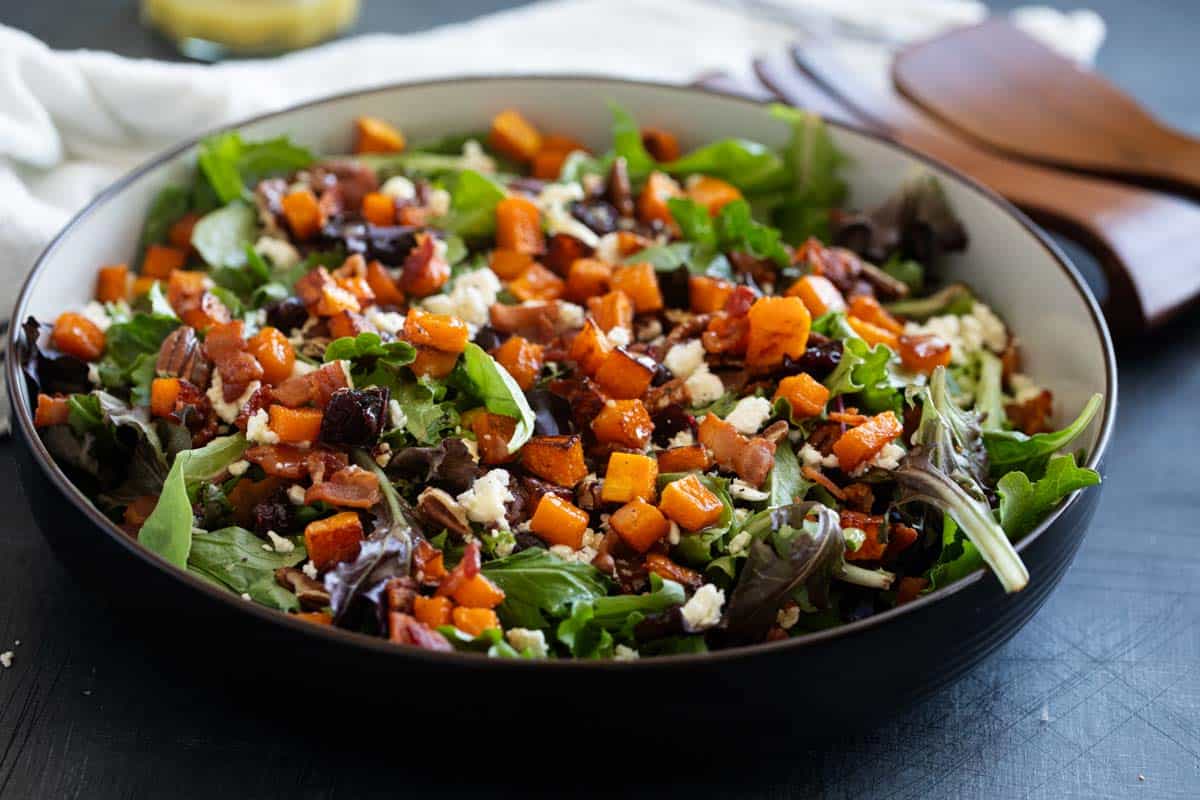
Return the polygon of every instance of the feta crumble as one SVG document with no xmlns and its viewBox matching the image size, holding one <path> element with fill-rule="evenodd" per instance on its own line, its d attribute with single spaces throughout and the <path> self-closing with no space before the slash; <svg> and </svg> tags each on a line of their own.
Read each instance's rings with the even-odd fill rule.
<svg viewBox="0 0 1200 800">
<path fill-rule="evenodd" d="M 675 377 L 687 380 L 705 365 L 705 352 L 702 343 L 699 339 L 694 339 L 688 342 L 673 345 L 663 359 L 663 363 Z"/>
<path fill-rule="evenodd" d="M 89 383 L 98 386 L 102 383 L 99 371 L 98 364 L 95 362 L 89 362 L 88 367 L 87 376 Z"/>
<path fill-rule="evenodd" d="M 712 584 L 703 584 L 683 606 L 681 610 L 685 630 L 691 633 L 701 632 L 715 626 L 720 622 L 722 608 L 725 601 L 725 595 L 723 591 Z"/>
<path fill-rule="evenodd" d="M 778 625 L 786 630 L 792 628 L 799 622 L 800 610 L 798 605 L 793 605 L 779 609 L 776 619 Z"/>
<path fill-rule="evenodd" d="M 248 418 L 246 436 L 248 442 L 267 445 L 279 443 L 279 436 L 269 428 L 269 413 L 264 409 L 258 409 L 253 415 Z"/>
<path fill-rule="evenodd" d="M 296 484 L 288 488 L 287 494 L 289 501 L 295 505 L 304 505 L 306 498 L 306 488 L 298 484 Z"/>
<path fill-rule="evenodd" d="M 543 631 L 523 628 L 512 628 L 505 632 L 505 638 L 512 647 L 520 652 L 529 651 L 534 657 L 543 658 L 549 655 Z"/>
<path fill-rule="evenodd" d="M 0 665 L 7 669 L 7 668 L 11 668 L 15 654 L 12 650 L 0 653 Z"/>
<path fill-rule="evenodd" d="M 562 233 L 576 238 L 589 247 L 595 248 L 600 242 L 600 238 L 588 227 L 570 214 L 569 203 L 584 199 L 583 187 L 577 183 L 550 183 L 545 186 L 534 201 L 542 213 L 547 233 L 551 235 Z"/>
<path fill-rule="evenodd" d="M 214 370 L 212 374 L 212 382 L 206 394 L 214 410 L 222 421 L 228 423 L 234 423 L 242 407 L 248 402 L 250 398 L 261 386 L 261 382 L 256 380 L 251 382 L 240 397 L 228 403 L 224 399 L 222 381 L 219 372 Z"/>
<path fill-rule="evenodd" d="M 693 434 L 690 429 L 685 429 L 680 431 L 671 438 L 668 443 L 669 448 L 687 447 L 695 444 L 695 439 Z"/>
<path fill-rule="evenodd" d="M 724 394 L 724 386 L 720 378 L 708 371 L 706 364 L 685 380 L 685 387 L 689 394 L 692 406 L 701 406 L 709 404 L 721 398 Z"/>
<path fill-rule="evenodd" d="M 1038 396 L 1044 391 L 1043 387 L 1037 384 L 1028 376 L 1022 373 L 1013 373 L 1009 379 L 1010 384 L 1013 390 L 1013 398 L 1016 403 L 1024 403 Z"/>
<path fill-rule="evenodd" d="M 268 260 L 277 268 L 290 268 L 300 263 L 301 257 L 297 249 L 289 242 L 283 239 L 269 236 L 261 236 L 255 243 L 253 248 L 257 254 Z"/>
<path fill-rule="evenodd" d="M 509 473 L 502 469 L 493 469 L 474 481 L 471 488 L 457 496 L 457 502 L 464 507 L 470 520 L 481 523 L 501 523 L 505 518 L 505 504 L 515 499 L 509 488 Z"/>
<path fill-rule="evenodd" d="M 614 650 L 614 659 L 618 661 L 630 661 L 640 659 L 640 653 L 635 649 L 623 644 L 618 644 Z"/>
<path fill-rule="evenodd" d="M 594 560 L 597 554 L 597 549 L 585 546 L 578 549 L 574 549 L 566 545 L 554 545 L 549 548 L 549 552 L 555 555 L 564 561 L 579 563 L 589 563 Z"/>
<path fill-rule="evenodd" d="M 452 198 L 448 190 L 440 188 L 435 188 L 429 192 L 429 196 L 426 208 L 436 217 L 444 216 L 450 212 Z"/>
<path fill-rule="evenodd" d="M 460 275 L 454 282 L 448 293 L 429 297 L 422 301 L 422 307 L 431 312 L 455 316 L 467 323 L 473 334 L 479 327 L 487 324 L 490 320 L 490 306 L 495 303 L 502 286 L 498 276 L 488 267 L 482 267 L 476 270 Z"/>
<path fill-rule="evenodd" d="M 463 143 L 461 163 L 464 169 L 468 169 L 485 174 L 492 174 L 496 172 L 496 162 L 492 157 L 488 156 L 479 142 L 473 139 L 469 139 Z"/>
<path fill-rule="evenodd" d="M 582 306 L 572 303 L 564 301 L 559 301 L 559 322 L 563 328 L 568 330 L 582 328 L 584 324 L 586 316 L 586 312 Z"/>
<path fill-rule="evenodd" d="M 316 580 L 319 575 L 318 569 L 312 561 L 306 561 L 301 568 L 303 573 L 312 580 Z"/>
<path fill-rule="evenodd" d="M 898 468 L 900 461 L 905 455 L 907 451 L 902 447 L 894 443 L 888 443 L 877 455 L 856 467 L 851 473 L 852 478 L 859 476 L 873 468 L 889 471 L 893 471 Z"/>
<path fill-rule="evenodd" d="M 904 329 L 907 334 L 933 334 L 950 343 L 952 364 L 966 364 L 973 354 L 985 348 L 997 354 L 1002 353 L 1008 344 L 1008 332 L 1004 324 L 994 312 L 984 303 L 975 300 L 970 313 L 962 315 L 945 315 L 933 317 L 922 324 L 909 322 Z"/>
<path fill-rule="evenodd" d="M 733 537 L 728 544 L 728 553 L 732 556 L 739 556 L 747 554 L 752 538 L 751 534 L 743 530 Z"/>
<path fill-rule="evenodd" d="M 384 312 L 372 307 L 367 310 L 365 316 L 368 322 L 381 332 L 385 332 L 395 336 L 399 335 L 403 330 L 406 320 L 405 316 L 397 312 Z"/>
<path fill-rule="evenodd" d="M 739 400 L 731 412 L 725 417 L 725 421 L 732 425 L 740 434 L 751 435 L 757 433 L 764 423 L 772 414 L 772 407 L 770 401 L 762 397 L 746 397 Z"/>
<path fill-rule="evenodd" d="M 823 456 L 820 451 L 809 444 L 805 444 L 799 454 L 801 460 L 804 466 L 816 468 L 820 467 L 831 468 L 839 468 L 839 462 L 836 454 L 831 454 L 827 456 Z"/>
<path fill-rule="evenodd" d="M 670 527 L 668 533 L 668 543 L 672 546 L 678 545 L 681 540 L 681 530 L 678 524 L 672 520 L 670 523 Z"/>
<path fill-rule="evenodd" d="M 467 449 L 470 456 L 475 463 L 479 463 L 479 459 L 478 444 L 476 440 L 464 438 L 461 440 Z"/>
<path fill-rule="evenodd" d="M 405 427 L 407 421 L 407 417 L 400 404 L 396 399 L 389 400 L 389 418 L 392 428 L 397 429 Z"/>
<path fill-rule="evenodd" d="M 112 321 L 108 313 L 103 304 L 94 300 L 89 302 L 81 309 L 80 314 L 99 328 L 102 332 L 107 331 Z"/>
<path fill-rule="evenodd" d="M 239 477 L 245 474 L 250 465 L 248 461 L 244 459 L 240 459 L 228 465 L 227 470 L 231 476 Z"/>
<path fill-rule="evenodd" d="M 606 334 L 608 340 L 614 347 L 623 347 L 629 345 L 633 338 L 632 333 L 628 328 L 618 325 L 609 330 Z"/>
<path fill-rule="evenodd" d="M 276 532 L 268 530 L 267 533 L 271 548 L 277 553 L 285 554 L 295 551 L 295 544 L 290 540 L 277 534 Z"/>
<path fill-rule="evenodd" d="M 403 176 L 393 176 L 386 181 L 380 189 L 381 193 L 388 195 L 396 199 L 405 200 L 414 200 L 416 197 L 416 191 L 415 184 L 409 179 Z"/>
<path fill-rule="evenodd" d="M 729 493 L 733 498 L 743 500 L 749 502 L 760 502 L 768 498 L 769 494 L 747 483 L 739 478 L 734 478 L 729 485 Z"/>
<path fill-rule="evenodd" d="M 594 247 L 594 257 L 609 264 L 616 264 L 622 261 L 620 238 L 619 234 L 614 232 L 600 237 L 597 243 Z"/>
</svg>

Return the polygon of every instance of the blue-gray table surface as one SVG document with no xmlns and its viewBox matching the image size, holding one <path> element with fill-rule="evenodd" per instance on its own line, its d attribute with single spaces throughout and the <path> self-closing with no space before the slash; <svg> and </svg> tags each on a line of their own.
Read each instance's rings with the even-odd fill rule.
<svg viewBox="0 0 1200 800">
<path fill-rule="evenodd" d="M 1099 514 L 1071 570 L 1043 610 L 1014 639 L 969 674 L 869 733 L 817 744 L 797 743 L 790 754 L 748 767 L 735 760 L 701 769 L 673 769 L 669 762 L 635 788 L 660 795 L 866 798 L 1194 798 L 1200 795 L 1200 561 L 1196 548 L 1200 503 L 1196 398 L 1200 396 L 1200 312 L 1194 312 L 1149 340 L 1120 346 L 1120 410 Z M 18 482 L 11 443 L 3 443 L 0 457 L 0 652 L 20 639 L 12 669 L 0 670 L 0 797 L 361 797 L 400 794 L 558 794 L 619 785 L 621 760 L 640 757 L 615 745 L 580 743 L 580 776 L 568 784 L 539 779 L 534 744 L 527 764 L 488 764 L 485 743 L 457 744 L 472 752 L 480 768 L 445 778 L 406 771 L 401 758 L 383 763 L 245 708 L 193 674 L 164 674 L 149 654 L 154 640 L 119 627 L 76 586 L 39 536 Z M 1083 0 L 1106 17 L 1110 31 L 1097 67 L 1171 123 L 1200 134 L 1195 31 L 1200 12 L 1190 0 Z M 28 30 L 57 47 L 93 47 L 142 56 L 169 57 L 169 47 L 137 27 L 133 2 L 1 1 L 0 21 Z M 517 4 L 488 0 L 438 4 L 367 2 L 361 30 L 411 31 Z M 989 3 L 998 10 L 1019 5 L 1007 0 Z"/>
</svg>

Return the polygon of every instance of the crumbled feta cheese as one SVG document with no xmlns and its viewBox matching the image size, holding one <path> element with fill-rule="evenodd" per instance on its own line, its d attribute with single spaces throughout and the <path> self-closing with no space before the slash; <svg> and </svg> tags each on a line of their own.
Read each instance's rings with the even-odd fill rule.
<svg viewBox="0 0 1200 800">
<path fill-rule="evenodd" d="M 549 552 L 557 556 L 564 561 L 580 563 L 589 563 L 596 558 L 597 552 L 596 548 L 586 547 L 582 547 L 578 549 L 574 549 L 566 545 L 554 545 L 549 548 Z"/>
<path fill-rule="evenodd" d="M 241 598 L 246 601 L 252 601 L 252 598 L 250 594 L 246 592 L 245 592 L 241 594 Z"/>
<path fill-rule="evenodd" d="M 344 359 L 342 359 L 335 362 L 339 364 L 344 374 L 346 382 L 348 388 L 355 388 L 354 382 L 351 370 L 351 361 Z"/>
<path fill-rule="evenodd" d="M 909 334 L 933 334 L 947 341 L 951 347 L 951 361 L 956 364 L 966 364 L 975 352 L 985 348 L 996 353 L 1002 353 L 1008 344 L 1008 332 L 1003 323 L 989 307 L 976 300 L 970 313 L 962 315 L 945 315 L 933 317 L 922 324 L 909 322 L 904 331 Z"/>
<path fill-rule="evenodd" d="M 393 176 L 386 181 L 380 189 L 381 193 L 388 195 L 396 199 L 405 200 L 413 200 L 416 196 L 416 189 L 414 183 L 409 179 L 403 176 Z"/>
<path fill-rule="evenodd" d="M 374 455 L 374 459 L 377 465 L 383 468 L 388 466 L 392 457 L 391 446 L 387 442 L 383 442 L 379 446 L 377 451 Z"/>
<path fill-rule="evenodd" d="M 778 625 L 784 629 L 787 630 L 793 627 L 799 622 L 800 610 L 798 605 L 790 605 L 786 607 L 779 609 L 776 620 Z"/>
<path fill-rule="evenodd" d="M 837 456 L 831 453 L 829 456 L 823 456 L 820 451 L 813 447 L 809 444 L 805 444 L 799 454 L 801 460 L 803 465 L 816 468 L 818 467 L 835 468 L 839 468 L 839 462 Z"/>
<path fill-rule="evenodd" d="M 255 243 L 253 247 L 256 253 L 269 261 L 277 268 L 290 268 L 300 263 L 301 257 L 298 251 L 291 243 L 284 239 L 267 236 L 262 236 Z"/>
<path fill-rule="evenodd" d="M 404 327 L 406 319 L 404 315 L 397 312 L 383 312 L 374 307 L 370 307 L 365 314 L 367 321 L 380 331 L 388 333 L 394 336 L 400 334 Z"/>
<path fill-rule="evenodd" d="M 1043 387 L 1035 383 L 1029 376 L 1022 373 L 1013 373 L 1009 379 L 1010 384 L 1013 390 L 1013 398 L 1016 403 L 1024 403 L 1038 396 L 1044 391 Z"/>
<path fill-rule="evenodd" d="M 512 628 L 505 632 L 505 638 L 512 647 L 521 653 L 527 651 L 535 657 L 544 658 L 548 653 L 547 646 L 543 631 L 523 628 Z"/>
<path fill-rule="evenodd" d="M 505 518 L 505 504 L 515 499 L 509 488 L 509 472 L 501 469 L 493 469 L 474 481 L 471 488 L 456 497 L 458 503 L 462 505 L 471 521 L 482 523 L 502 523 Z"/>
<path fill-rule="evenodd" d="M 287 494 L 289 501 L 295 505 L 303 505 L 306 500 L 306 489 L 302 485 L 296 484 L 289 487 Z"/>
<path fill-rule="evenodd" d="M 768 498 L 769 494 L 747 483 L 739 478 L 735 478 L 729 485 L 729 493 L 733 498 L 743 500 L 749 502 L 760 502 Z"/>
<path fill-rule="evenodd" d="M 99 386 L 101 382 L 98 365 L 95 361 L 88 364 L 88 370 L 87 374 L 88 380 L 91 384 Z"/>
<path fill-rule="evenodd" d="M 635 333 L 636 339 L 640 342 L 651 342 L 661 337 L 663 333 L 662 323 L 658 320 L 652 318 L 639 323 Z"/>
<path fill-rule="evenodd" d="M 890 471 L 897 469 L 901 460 L 906 454 L 906 449 L 894 443 L 888 443 L 877 455 L 856 467 L 851 473 L 852 478 L 863 474 L 872 468 Z"/>
<path fill-rule="evenodd" d="M 214 370 L 212 374 L 212 382 L 206 394 L 214 410 L 222 421 L 229 423 L 233 423 L 243 407 L 262 384 L 256 380 L 251 382 L 240 397 L 231 402 L 225 402 L 220 372 Z"/>
<path fill-rule="evenodd" d="M 478 444 L 476 440 L 464 438 L 461 440 L 466 447 L 472 459 L 475 463 L 479 463 L 479 459 Z"/>
<path fill-rule="evenodd" d="M 500 280 L 490 268 L 484 267 L 457 277 L 448 293 L 429 297 L 422 301 L 422 305 L 427 311 L 455 316 L 467 323 L 473 333 L 479 327 L 487 324 L 490 320 L 490 309 L 502 287 Z"/>
<path fill-rule="evenodd" d="M 247 421 L 246 438 L 248 442 L 267 445 L 279 443 L 279 435 L 270 429 L 268 412 L 264 409 L 258 409 Z"/>
<path fill-rule="evenodd" d="M 740 399 L 731 412 L 725 417 L 725 421 L 732 425 L 738 432 L 747 435 L 752 435 L 758 432 L 764 423 L 772 414 L 772 407 L 770 401 L 762 397 L 747 397 Z"/>
<path fill-rule="evenodd" d="M 620 263 L 622 259 L 621 250 L 620 235 L 616 232 L 607 234 L 598 239 L 597 243 L 594 247 L 594 257 L 599 260 L 611 264 Z"/>
<path fill-rule="evenodd" d="M 685 386 L 689 394 L 692 406 L 702 406 L 716 401 L 724 395 L 724 386 L 720 378 L 708 371 L 706 365 L 686 379 Z"/>
<path fill-rule="evenodd" d="M 608 340 L 614 347 L 623 347 L 628 345 L 632 340 L 632 332 L 627 328 L 618 325 L 609 330 L 606 334 Z"/>
<path fill-rule="evenodd" d="M 614 650 L 614 660 L 621 661 L 630 661 L 639 659 L 640 655 L 639 651 L 624 644 L 618 644 Z"/>
<path fill-rule="evenodd" d="M 319 572 L 315 564 L 311 561 L 306 561 L 301 568 L 304 574 L 311 579 L 315 580 L 319 577 Z"/>
<path fill-rule="evenodd" d="M 975 301 L 969 316 L 977 322 L 982 343 L 990 350 L 997 353 L 1003 352 L 1008 343 L 1008 332 L 1004 324 L 989 306 L 979 301 Z"/>
<path fill-rule="evenodd" d="M 583 307 L 576 304 L 564 301 L 559 301 L 559 322 L 563 328 L 568 330 L 572 329 L 581 328 L 585 323 L 586 313 Z"/>
<path fill-rule="evenodd" d="M 680 431 L 671 438 L 668 443 L 669 448 L 687 447 L 695 444 L 695 439 L 693 434 L 690 429 L 685 429 Z"/>
<path fill-rule="evenodd" d="M 272 549 L 277 553 L 285 554 L 295 551 L 295 544 L 290 540 L 277 534 L 276 532 L 268 530 L 267 535 Z"/>
<path fill-rule="evenodd" d="M 456 316 L 454 303 L 450 296 L 446 294 L 437 294 L 428 297 L 421 301 L 421 305 L 426 311 L 437 314 Z"/>
<path fill-rule="evenodd" d="M 670 523 L 670 527 L 668 533 L 668 543 L 672 546 L 678 545 L 681 540 L 681 530 L 677 523 L 672 520 Z"/>
<path fill-rule="evenodd" d="M 469 139 L 463 143 L 461 164 L 463 168 L 486 174 L 496 173 L 496 161 L 486 154 L 479 142 L 473 139 Z"/>
<path fill-rule="evenodd" d="M 694 339 L 684 343 L 673 345 L 667 353 L 663 360 L 663 364 L 669 369 L 674 376 L 685 380 L 705 366 L 705 351 L 700 339 Z"/>
<path fill-rule="evenodd" d="M 683 606 L 681 610 L 685 630 L 692 633 L 703 631 L 715 626 L 720 622 L 722 608 L 725 601 L 724 591 L 711 584 L 703 584 Z"/>
<path fill-rule="evenodd" d="M 598 549 L 604 540 L 604 535 L 598 533 L 591 528 L 587 528 L 582 537 L 582 546 Z"/>
<path fill-rule="evenodd" d="M 227 469 L 230 475 L 235 477 L 239 477 L 245 474 L 250 465 L 248 461 L 244 459 L 240 459 L 228 465 Z"/>
<path fill-rule="evenodd" d="M 752 537 L 750 533 L 743 531 L 735 535 L 730 541 L 728 545 L 728 555 L 735 556 L 745 555 L 748 551 Z"/>
<path fill-rule="evenodd" d="M 310 363 L 298 358 L 294 361 L 292 371 L 289 377 L 298 377 L 306 375 L 316 371 L 317 367 Z"/>
<path fill-rule="evenodd" d="M 749 509 L 741 508 L 733 508 L 733 515 L 736 525 L 740 525 L 746 521 L 751 516 L 751 512 Z"/>
<path fill-rule="evenodd" d="M 0 653 L 0 664 L 5 668 L 11 668 L 15 654 L 12 650 Z"/>
<path fill-rule="evenodd" d="M 426 207 L 435 217 L 444 216 L 449 213 L 451 206 L 451 195 L 446 189 L 436 188 L 430 191 Z"/>
<path fill-rule="evenodd" d="M 93 300 L 89 302 L 81 309 L 80 314 L 91 322 L 103 332 L 107 330 L 111 324 L 111 319 L 107 311 L 102 303 Z"/>
<path fill-rule="evenodd" d="M 562 233 L 578 239 L 586 245 L 594 249 L 601 241 L 595 232 L 571 215 L 568 207 L 571 202 L 582 200 L 584 196 L 582 185 L 575 183 L 550 183 L 545 186 L 535 201 L 544 219 L 547 232 L 551 235 Z"/>
</svg>

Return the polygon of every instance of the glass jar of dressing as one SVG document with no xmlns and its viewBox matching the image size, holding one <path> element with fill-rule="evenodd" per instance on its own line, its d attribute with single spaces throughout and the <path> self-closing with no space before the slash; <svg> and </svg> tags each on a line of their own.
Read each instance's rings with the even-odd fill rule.
<svg viewBox="0 0 1200 800">
<path fill-rule="evenodd" d="M 156 27 L 175 43 L 185 55 L 204 60 L 215 60 L 228 56 L 272 55 L 309 46 L 334 36 L 354 23 L 360 10 L 360 0 L 141 0 L 142 20 Z"/>
</svg>

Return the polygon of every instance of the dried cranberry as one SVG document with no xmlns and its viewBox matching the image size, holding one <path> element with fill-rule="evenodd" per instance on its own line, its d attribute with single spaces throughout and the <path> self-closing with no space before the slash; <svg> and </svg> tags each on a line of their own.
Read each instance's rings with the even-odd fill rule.
<svg viewBox="0 0 1200 800">
<path fill-rule="evenodd" d="M 394 266 L 401 265 L 416 242 L 415 234 L 421 229 L 413 226 L 380 226 L 368 225 L 362 222 L 329 223 L 320 231 L 325 245 L 340 246 L 350 253 L 361 253 L 369 260 L 378 260 L 385 264 Z"/>
<path fill-rule="evenodd" d="M 504 333 L 489 325 L 483 325 L 476 334 L 473 340 L 476 345 L 485 350 L 490 351 L 497 349 L 509 338 L 510 334 Z"/>
<path fill-rule="evenodd" d="M 341 388 L 333 392 L 325 409 L 320 430 L 319 441 L 326 443 L 353 446 L 372 446 L 377 442 L 385 421 L 390 397 L 389 390 L 384 387 L 373 387 L 361 390 Z"/>
<path fill-rule="evenodd" d="M 513 191 L 532 196 L 536 196 L 540 194 L 547 184 L 547 181 L 530 177 L 518 177 L 508 182 L 508 188 Z"/>
<path fill-rule="evenodd" d="M 285 493 L 281 490 L 271 494 L 267 499 L 255 505 L 252 510 L 254 531 L 264 535 L 269 531 L 273 531 L 278 534 L 284 534 L 290 531 L 295 523 L 294 506 L 289 502 Z"/>
<path fill-rule="evenodd" d="M 653 436 L 653 441 L 660 446 L 666 446 L 674 436 L 685 430 L 695 432 L 695 418 L 680 405 L 672 403 L 653 415 L 652 419 L 654 427 Z"/>
<path fill-rule="evenodd" d="M 806 349 L 803 355 L 796 359 L 784 355 L 783 372 L 790 374 L 805 372 L 818 379 L 824 378 L 834 370 L 840 362 L 843 348 L 842 342 L 815 333 L 810 335 Z"/>
<path fill-rule="evenodd" d="M 514 535 L 515 540 L 514 553 L 533 548 L 542 549 L 546 549 L 545 543 L 534 534 L 525 532 L 516 532 Z"/>
<path fill-rule="evenodd" d="M 308 318 L 308 313 L 302 301 L 295 297 L 288 297 L 269 304 L 265 310 L 268 324 L 286 334 L 303 326 Z"/>
<path fill-rule="evenodd" d="M 590 200 L 573 202 L 570 206 L 571 215 L 598 235 L 604 235 L 616 231 L 620 215 L 615 207 L 605 200 L 594 199 Z"/>
</svg>

